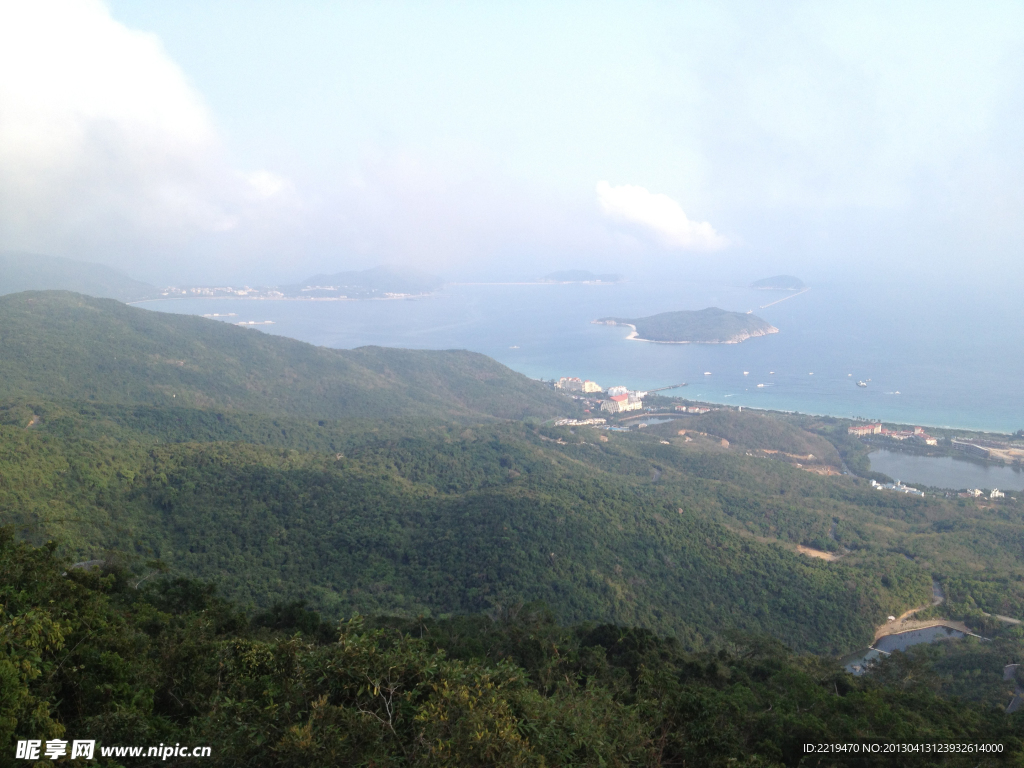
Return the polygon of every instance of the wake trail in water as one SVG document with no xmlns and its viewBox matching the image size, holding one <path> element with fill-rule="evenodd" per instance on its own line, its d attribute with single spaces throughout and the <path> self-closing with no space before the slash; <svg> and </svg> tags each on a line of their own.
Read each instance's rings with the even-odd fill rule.
<svg viewBox="0 0 1024 768">
<path fill-rule="evenodd" d="M 783 298 L 770 303 L 759 307 L 760 309 L 764 309 L 774 305 L 790 299 L 807 292 L 811 289 L 808 287 L 796 293 L 790 295 Z"/>
</svg>

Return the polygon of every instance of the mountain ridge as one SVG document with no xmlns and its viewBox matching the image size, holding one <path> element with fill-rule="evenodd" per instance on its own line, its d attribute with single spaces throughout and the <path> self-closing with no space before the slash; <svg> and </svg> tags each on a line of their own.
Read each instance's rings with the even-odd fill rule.
<svg viewBox="0 0 1024 768">
<path fill-rule="evenodd" d="M 50 398 L 237 410 L 319 418 L 428 416 L 459 419 L 553 417 L 578 409 L 572 400 L 480 354 L 462 350 L 430 351 L 366 347 L 350 350 L 331 349 L 199 317 L 149 311 L 105 299 L 57 291 L 20 293 L 0 297 L 0 394 L 37 393 Z"/>
<path fill-rule="evenodd" d="M 0 296 L 31 290 L 67 290 L 97 297 L 127 302 L 159 297 L 160 289 L 129 277 L 119 271 L 101 264 L 74 260 L 68 258 L 21 252 L 0 252 Z"/>
</svg>

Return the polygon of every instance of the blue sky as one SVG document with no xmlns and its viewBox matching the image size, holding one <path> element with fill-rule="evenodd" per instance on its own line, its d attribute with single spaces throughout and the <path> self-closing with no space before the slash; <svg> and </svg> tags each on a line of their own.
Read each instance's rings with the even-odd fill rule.
<svg viewBox="0 0 1024 768">
<path fill-rule="evenodd" d="M 989 277 L 1020 273 L 1024 8 L 1018 4 L 868 3 L 375 3 L 44 0 L 31 4 L 0 2 L 0 162 L 0 247 L 102 260 L 157 281 L 299 279 L 310 272 L 398 262 L 452 275 L 529 275 L 541 268 L 588 266 L 642 272 L 697 272 L 729 278 L 788 270 L 813 278 L 882 270 L 901 277 L 925 272 Z"/>
</svg>

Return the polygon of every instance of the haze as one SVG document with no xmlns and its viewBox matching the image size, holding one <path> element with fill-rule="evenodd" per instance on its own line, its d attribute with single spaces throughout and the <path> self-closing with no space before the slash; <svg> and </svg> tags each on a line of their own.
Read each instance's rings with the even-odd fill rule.
<svg viewBox="0 0 1024 768">
<path fill-rule="evenodd" d="M 994 280 L 1019 275 L 1022 82 L 1024 10 L 1019 4 L 611 3 L 316 3 L 54 0 L 26 3 L 3 0 L 0 4 L 0 247 L 100 261 L 152 282 L 288 281 L 318 272 L 402 263 L 453 277 L 515 277 L 567 266 L 635 273 L 700 274 L 750 279 L 787 271 L 811 280 L 828 276 Z"/>
</svg>

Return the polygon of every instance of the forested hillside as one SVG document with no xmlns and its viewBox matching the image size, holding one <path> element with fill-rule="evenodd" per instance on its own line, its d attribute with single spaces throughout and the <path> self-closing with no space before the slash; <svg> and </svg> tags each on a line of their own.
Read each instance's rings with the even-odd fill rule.
<svg viewBox="0 0 1024 768">
<path fill-rule="evenodd" d="M 7 518 L 36 541 L 56 535 L 84 560 L 114 550 L 160 560 L 176 572 L 214 580 L 233 599 L 265 606 L 276 600 L 305 598 L 332 617 L 360 611 L 408 615 L 482 611 L 523 600 L 545 600 L 563 621 L 599 620 L 638 624 L 675 634 L 689 647 L 702 648 L 728 627 L 770 633 L 797 647 L 837 653 L 865 641 L 884 615 L 924 600 L 929 580 L 898 557 L 881 558 L 871 571 L 827 564 L 734 533 L 721 523 L 722 511 L 745 492 L 732 483 L 700 475 L 727 475 L 729 467 L 687 466 L 686 457 L 654 459 L 629 441 L 558 443 L 525 426 L 433 426 L 381 432 L 366 422 L 319 427 L 334 436 L 328 452 L 217 441 L 155 445 L 148 440 L 79 438 L 58 422 L 54 437 L 42 421 L 31 429 L 0 427 L 0 505 L 12 511 Z M 778 508 L 777 495 L 746 492 L 743 506 L 749 511 Z M 786 501 L 795 514 L 811 505 L 795 498 Z M 653 466 L 661 467 L 659 481 L 650 480 Z"/>
<path fill-rule="evenodd" d="M 279 605 L 249 616 L 202 584 L 177 577 L 147 580 L 113 563 L 97 569 L 72 568 L 52 550 L 13 543 L 7 531 L 0 528 L 0 596 L 5 610 L 0 622 L 0 741 L 12 756 L 14 738 L 97 740 L 94 765 L 186 765 L 195 761 L 164 756 L 117 759 L 115 749 L 127 745 L 207 747 L 204 766 L 282 768 L 345 765 L 388 766 L 771 766 L 990 766 L 1014 764 L 1021 759 L 1023 722 L 982 701 L 949 700 L 942 693 L 961 689 L 979 668 L 951 667 L 956 651 L 943 659 L 942 675 L 929 671 L 924 658 L 896 654 L 871 675 L 852 679 L 831 660 L 790 654 L 778 641 L 735 634 L 714 653 L 687 653 L 674 641 L 643 629 L 592 624 L 561 628 L 541 606 L 517 605 L 488 616 L 403 620 L 377 616 L 330 624 L 299 604 Z M 874 754 L 806 756 L 805 743 L 998 745 L 999 752 Z"/>
<path fill-rule="evenodd" d="M 890 734 L 886 706 L 916 719 L 905 735 L 1015 738 L 1012 723 L 993 710 L 1009 692 L 998 665 L 1021 656 L 1023 632 L 987 614 L 1024 615 L 1024 507 L 1012 497 L 993 503 L 877 492 L 861 477 L 810 472 L 860 455 L 837 419 L 721 411 L 625 432 L 544 426 L 543 417 L 573 413 L 575 402 L 478 354 L 378 349 L 330 350 L 196 318 L 159 314 L 72 294 L 26 293 L 0 299 L 0 519 L 26 546 L 5 543 L 8 573 L 3 580 L 2 625 L 15 640 L 0 650 L 0 684 L 17 693 L 9 717 L 84 723 L 115 739 L 126 732 L 115 714 L 137 678 L 149 687 L 132 714 L 158 740 L 203 737 L 233 755 L 246 755 L 237 727 L 268 735 L 276 754 L 344 760 L 418 744 L 417 717 L 433 717 L 451 702 L 424 692 L 437 684 L 488 692 L 487 728 L 497 728 L 494 750 L 521 750 L 509 764 L 627 764 L 688 759 L 708 748 L 725 761 L 745 752 L 796 765 L 792 735 Z M 793 657 L 774 644 L 833 657 L 866 645 L 885 618 L 931 602 L 933 578 L 950 597 L 938 610 L 966 621 L 999 644 L 892 660 L 873 682 L 850 682 L 829 660 Z M 363 671 L 372 677 L 379 659 L 403 659 L 410 705 L 385 746 L 373 729 L 343 748 L 313 702 L 336 664 L 362 664 L 348 650 L 379 656 Z M 61 675 L 79 674 L 52 662 L 64 647 L 82 656 L 83 675 L 111 675 L 106 699 Z M 595 722 L 612 739 L 575 763 L 556 751 Z M 182 684 L 175 656 L 218 660 L 226 689 L 212 694 L 206 666 Z M 352 710 L 332 699 L 330 716 L 351 733 L 365 692 L 350 691 Z M 686 724 L 719 722 L 727 711 L 737 724 L 716 741 Z M 978 702 L 958 711 L 935 693 L 940 689 Z M 262 697 L 281 695 L 291 713 L 271 716 Z M 96 560 L 106 576 L 67 569 L 67 562 Z M 793 719 L 808 707 L 821 719 L 801 730 Z M 465 734 L 438 731 L 440 740 L 468 749 Z M 305 670 L 290 688 L 284 668 L 296 662 Z M 544 621 L 516 624 L 525 604 Z M 32 612 L 44 596 L 68 607 Z M 579 718 L 560 719 L 569 700 L 579 702 Z M 72 575 L 60 582 L 37 571 L 58 568 Z M 945 682 L 917 686 L 929 668 Z M 42 664 L 50 677 L 22 671 Z M 373 621 L 336 625 L 361 614 Z M 50 585 L 36 595 L 25 583 Z M 233 607 L 210 597 L 214 587 Z"/>
<path fill-rule="evenodd" d="M 501 418 L 550 417 L 573 411 L 573 401 L 481 355 L 464 351 L 415 351 L 367 347 L 350 351 L 329 349 L 197 317 L 152 312 L 82 295 L 53 291 L 29 292 L 0 297 L 0 395 L 34 394 L 56 399 L 125 404 L 139 403 L 278 414 L 316 418 L 424 416 L 451 418 Z"/>
</svg>

